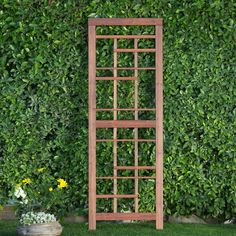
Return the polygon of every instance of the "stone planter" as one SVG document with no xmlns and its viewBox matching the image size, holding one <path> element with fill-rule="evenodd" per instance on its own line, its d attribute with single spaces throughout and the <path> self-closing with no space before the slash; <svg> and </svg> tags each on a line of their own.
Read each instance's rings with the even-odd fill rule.
<svg viewBox="0 0 236 236">
<path fill-rule="evenodd" d="M 53 223 L 35 224 L 23 226 L 18 226 L 17 229 L 17 234 L 21 236 L 57 236 L 61 235 L 62 231 L 62 226 L 58 223 L 60 222 L 51 222 Z"/>
</svg>

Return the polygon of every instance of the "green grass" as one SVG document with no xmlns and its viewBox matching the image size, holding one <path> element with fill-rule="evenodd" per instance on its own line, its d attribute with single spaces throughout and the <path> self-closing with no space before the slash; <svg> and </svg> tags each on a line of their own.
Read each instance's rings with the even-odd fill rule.
<svg viewBox="0 0 236 236">
<path fill-rule="evenodd" d="M 87 224 L 83 223 L 64 223 L 63 235 L 64 236 L 127 236 L 152 236 L 156 235 L 165 236 L 211 236 L 236 236 L 236 225 L 208 225 L 186 224 L 172 224 L 166 223 L 163 231 L 156 231 L 154 223 L 149 222 L 147 223 L 124 224 L 108 223 L 97 223 L 97 231 L 88 231 Z M 0 221 L 0 236 L 11 236 L 16 235 L 15 231 L 17 223 L 14 221 Z"/>
</svg>

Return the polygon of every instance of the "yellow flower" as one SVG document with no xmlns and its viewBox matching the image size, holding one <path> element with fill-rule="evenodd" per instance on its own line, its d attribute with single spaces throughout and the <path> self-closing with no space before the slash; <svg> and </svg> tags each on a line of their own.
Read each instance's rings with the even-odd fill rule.
<svg viewBox="0 0 236 236">
<path fill-rule="evenodd" d="M 22 183 L 25 184 L 29 184 L 31 182 L 30 178 L 26 178 L 22 180 Z"/>
<path fill-rule="evenodd" d="M 44 168 L 38 168 L 37 170 L 38 172 L 42 172 L 46 169 Z"/>
<path fill-rule="evenodd" d="M 53 189 L 51 186 L 49 189 L 50 192 L 54 190 Z"/>
<path fill-rule="evenodd" d="M 21 185 L 21 183 L 17 184 L 16 183 L 16 188 L 19 188 Z"/>
<path fill-rule="evenodd" d="M 68 186 L 68 184 L 65 180 L 60 178 L 60 179 L 57 180 L 58 183 L 59 181 L 58 187 L 60 188 L 64 188 Z"/>
</svg>

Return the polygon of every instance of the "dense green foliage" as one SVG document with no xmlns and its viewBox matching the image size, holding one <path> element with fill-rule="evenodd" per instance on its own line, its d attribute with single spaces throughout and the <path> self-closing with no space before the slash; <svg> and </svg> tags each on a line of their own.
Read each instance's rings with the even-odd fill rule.
<svg viewBox="0 0 236 236">
<path fill-rule="evenodd" d="M 0 119 L 1 135 L 0 139 L 1 145 L 1 194 L 8 191 L 12 184 L 20 182 L 24 177 L 33 179 L 32 174 L 36 169 L 45 167 L 48 172 L 54 174 L 55 178 L 63 178 L 67 180 L 70 186 L 67 190 L 64 211 L 69 208 L 73 209 L 77 206 L 86 206 L 87 184 L 87 110 L 87 38 L 86 25 L 87 19 L 84 13 L 85 6 L 82 1 L 76 5 L 76 12 L 73 4 L 61 4 L 49 6 L 41 1 L 3 1 L 1 5 L 0 21 L 1 25 L 1 96 L 0 101 L 1 112 Z"/>
<path fill-rule="evenodd" d="M 17 1 L 5 0 L 0 3 L 0 107 L 1 111 L 0 116 L 0 196 L 3 201 L 14 184 L 25 178 L 31 178 L 33 169 L 45 167 L 48 172 L 58 178 L 65 178 L 69 184 L 66 194 L 63 211 L 87 211 L 87 138 L 88 134 L 87 87 L 87 17 L 159 17 L 164 19 L 164 128 L 165 144 L 164 169 L 165 179 L 164 188 L 165 210 L 167 214 L 186 214 L 209 215 L 215 217 L 229 217 L 236 213 L 236 158 L 235 135 L 236 126 L 235 51 L 235 20 L 236 6 L 233 0 L 217 1 L 174 1 L 134 0 L 106 1 L 100 0 L 84 1 L 58 1 L 49 6 L 47 1 L 27 0 Z M 99 173 L 108 175 L 111 170 L 112 147 L 111 143 L 101 143 L 97 148 Z M 149 86 L 144 82 L 153 78 L 152 72 L 143 72 L 140 76 L 139 86 L 141 90 L 140 107 L 152 107 L 154 99 L 151 95 L 154 86 Z M 145 180 L 138 186 L 145 191 L 140 195 L 140 211 L 154 211 L 153 199 L 154 195 L 153 182 Z M 98 66 L 111 66 L 111 56 L 112 42 L 108 40 L 104 42 L 98 42 Z M 112 107 L 112 84 L 100 82 L 98 86 L 98 106 Z M 118 89 L 124 94 L 117 98 L 120 107 L 133 106 L 132 83 L 118 83 Z M 140 150 L 139 165 L 151 165 L 154 160 L 154 147 L 141 143 Z M 134 147 L 131 143 L 120 147 L 119 164 L 131 165 Z M 140 31 L 136 28 L 124 29 L 98 28 L 99 33 L 154 33 L 150 26 Z M 132 181 L 125 180 L 118 185 L 120 193 L 133 192 Z M 121 55 L 117 58 L 119 66 L 132 66 L 132 55 Z M 102 181 L 98 188 L 98 193 L 105 193 L 112 190 L 112 182 Z M 139 61 L 145 67 L 153 63 L 153 57 L 149 54 L 140 56 Z M 132 203 L 129 199 L 128 203 L 120 201 L 119 210 L 130 210 Z M 104 199 L 100 204 L 102 211 L 111 209 L 111 203 Z M 139 135 L 143 137 L 151 137 L 153 130 L 140 130 Z M 121 137 L 132 137 L 133 131 L 126 132 L 121 130 L 117 135 Z M 110 130 L 101 130 L 98 135 L 102 138 L 109 136 Z M 131 47 L 132 42 L 120 41 L 118 47 Z M 144 119 L 153 119 L 153 114 L 139 114 Z M 152 42 L 141 42 L 138 47 L 152 46 Z M 133 115 L 120 113 L 120 119 L 127 117 L 131 119 Z M 112 114 L 97 115 L 103 119 Z M 121 71 L 120 76 L 127 76 L 127 72 Z M 132 174 L 132 170 L 121 174 Z M 100 98 L 105 93 L 105 99 Z M 145 175 L 151 173 L 139 173 Z"/>
</svg>

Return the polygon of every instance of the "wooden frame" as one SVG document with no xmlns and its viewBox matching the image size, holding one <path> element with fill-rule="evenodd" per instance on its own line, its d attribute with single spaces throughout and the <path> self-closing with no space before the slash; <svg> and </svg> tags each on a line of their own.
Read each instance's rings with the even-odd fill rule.
<svg viewBox="0 0 236 236">
<path fill-rule="evenodd" d="M 150 18 L 94 18 L 88 20 L 88 26 L 89 50 L 88 54 L 89 58 L 89 147 L 89 229 L 92 230 L 96 229 L 96 221 L 103 220 L 156 220 L 156 229 L 163 229 L 163 100 L 162 43 L 162 19 Z M 155 108 L 138 108 L 138 70 L 155 70 L 155 92 L 156 104 Z M 138 208 L 138 179 L 149 179 L 152 178 L 156 180 L 156 213 L 139 213 Z M 113 176 L 96 176 L 96 142 L 113 142 L 113 150 L 114 164 Z M 155 35 L 96 35 L 96 26 L 155 26 Z M 113 51 L 114 67 L 97 68 L 96 64 L 96 40 L 110 38 L 114 40 L 114 47 Z M 114 97 L 113 108 L 96 108 L 96 80 L 113 80 L 114 86 Z M 117 108 L 117 80 L 134 80 L 134 94 L 135 100 L 134 108 Z M 156 142 L 156 161 L 155 166 L 138 166 L 138 142 Z M 134 166 L 117 166 L 117 142 L 134 142 L 135 145 Z M 114 194 L 108 194 L 96 195 L 96 179 L 113 179 L 114 183 L 113 190 Z M 130 68 L 117 68 L 117 52 L 130 52 L 134 53 L 134 67 Z M 155 67 L 145 68 L 138 67 L 138 52 L 155 52 Z M 121 213 L 117 212 L 117 198 L 134 198 L 134 202 L 135 212 L 131 213 Z M 134 179 L 134 194 L 117 194 L 117 179 Z M 113 213 L 96 213 L 96 198 L 113 198 Z M 149 128 L 155 128 L 156 132 L 156 139 L 138 139 L 138 128 Z M 113 139 L 96 139 L 96 128 L 113 128 Z M 134 128 L 134 139 L 117 139 L 117 128 Z M 125 49 L 117 48 L 117 39 L 134 39 L 134 49 Z M 138 49 L 138 39 L 148 39 L 150 38 L 155 39 L 155 48 Z M 156 111 L 156 120 L 138 120 L 138 111 Z M 134 111 L 135 120 L 117 120 L 117 111 Z M 114 120 L 96 120 L 96 111 L 109 111 L 113 112 Z M 134 70 L 134 77 L 117 77 L 117 70 Z M 96 77 L 96 70 L 113 70 L 113 77 Z M 156 176 L 149 177 L 143 176 L 138 176 L 138 170 L 156 170 Z M 134 170 L 134 176 L 121 177 L 117 176 L 117 170 Z"/>
</svg>

